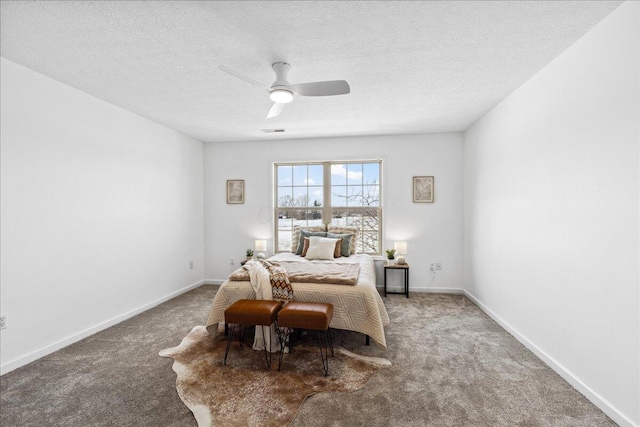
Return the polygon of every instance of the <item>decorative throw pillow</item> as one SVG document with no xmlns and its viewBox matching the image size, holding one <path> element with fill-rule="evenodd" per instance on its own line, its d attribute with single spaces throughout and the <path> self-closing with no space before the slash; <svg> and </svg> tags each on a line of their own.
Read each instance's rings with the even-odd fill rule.
<svg viewBox="0 0 640 427">
<path fill-rule="evenodd" d="M 334 234 L 351 234 L 352 236 L 349 246 L 350 250 L 350 254 L 355 254 L 356 252 L 357 236 L 358 238 L 359 229 L 356 227 L 341 226 L 337 226 L 329 224 L 327 228 L 327 231 Z"/>
<path fill-rule="evenodd" d="M 326 238 L 315 236 L 310 236 L 309 239 L 309 247 L 306 254 L 305 258 L 311 260 L 315 259 L 324 260 L 333 260 L 335 252 L 338 239 L 334 239 Z"/>
<path fill-rule="evenodd" d="M 304 240 L 303 249 L 301 255 L 303 257 L 305 257 L 309 247 L 309 237 L 304 237 L 303 240 Z"/>
<path fill-rule="evenodd" d="M 300 239 L 299 243 L 298 248 L 296 251 L 296 255 L 301 255 L 303 249 L 304 243 L 304 238 L 313 236 L 320 237 L 326 237 L 327 232 L 320 232 L 310 231 L 300 230 Z"/>
<path fill-rule="evenodd" d="M 340 258 L 341 256 L 343 240 L 344 239 L 340 238 L 336 241 L 336 243 L 334 251 L 334 258 Z"/>
<path fill-rule="evenodd" d="M 301 240 L 300 234 L 301 230 L 319 232 L 326 232 L 326 225 L 314 226 L 303 226 L 303 227 L 296 225 L 293 230 L 293 237 L 291 249 L 291 253 L 297 253 L 298 248 L 300 244 Z"/>
<path fill-rule="evenodd" d="M 334 258 L 338 258 L 341 257 L 342 248 L 343 246 L 343 242 L 342 238 L 341 238 L 337 240 L 335 247 L 334 254 Z M 304 242 L 303 249 L 301 255 L 302 257 L 306 257 L 307 252 L 309 248 L 309 237 L 304 237 Z"/>
<path fill-rule="evenodd" d="M 350 243 L 352 239 L 353 235 L 351 234 L 336 234 L 328 232 L 326 237 L 331 238 L 337 238 L 342 240 L 341 247 L 341 256 L 348 257 L 350 254 Z"/>
</svg>

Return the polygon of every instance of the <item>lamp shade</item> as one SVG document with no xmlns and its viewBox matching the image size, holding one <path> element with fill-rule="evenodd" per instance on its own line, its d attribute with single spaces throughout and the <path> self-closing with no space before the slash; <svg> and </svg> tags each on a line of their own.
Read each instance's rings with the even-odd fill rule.
<svg viewBox="0 0 640 427">
<path fill-rule="evenodd" d="M 255 250 L 259 252 L 262 252 L 267 250 L 267 241 L 265 240 L 255 240 Z"/>
<path fill-rule="evenodd" d="M 394 250 L 395 248 L 397 254 L 400 255 L 406 255 L 407 253 L 407 242 L 403 241 L 399 241 L 401 242 L 394 242 Z"/>
</svg>

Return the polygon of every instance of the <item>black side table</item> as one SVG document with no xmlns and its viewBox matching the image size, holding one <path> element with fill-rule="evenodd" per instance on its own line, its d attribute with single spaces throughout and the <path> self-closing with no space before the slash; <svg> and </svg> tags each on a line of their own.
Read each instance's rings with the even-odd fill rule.
<svg viewBox="0 0 640 427">
<path fill-rule="evenodd" d="M 409 299 L 409 264 L 396 264 L 392 265 L 384 264 L 384 296 L 386 297 L 387 294 L 404 294 Z M 404 292 L 387 292 L 387 270 L 389 269 L 398 270 L 402 270 L 404 273 Z"/>
</svg>

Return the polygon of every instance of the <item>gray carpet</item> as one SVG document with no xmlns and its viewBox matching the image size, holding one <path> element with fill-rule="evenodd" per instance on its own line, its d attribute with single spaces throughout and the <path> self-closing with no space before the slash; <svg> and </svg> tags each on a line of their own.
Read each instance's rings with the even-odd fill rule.
<svg viewBox="0 0 640 427">
<path fill-rule="evenodd" d="M 292 426 L 569 426 L 613 426 L 617 425 L 484 314 L 466 298 L 460 295 L 412 294 L 410 300 L 398 294 L 387 297 L 385 301 L 392 323 L 386 328 L 388 348 L 385 352 L 374 345 L 366 347 L 362 335 L 344 331 L 333 331 L 334 343 L 360 354 L 383 357 L 392 361 L 392 367 L 379 370 L 361 390 L 350 393 L 324 393 L 309 397 L 302 406 Z M 211 301 L 218 287 L 202 286 L 131 319 L 0 377 L 0 426 L 196 426 L 195 420 L 175 391 L 175 374 L 171 368 L 172 360 L 156 355 L 159 350 L 177 345 L 194 325 L 204 325 Z"/>
</svg>

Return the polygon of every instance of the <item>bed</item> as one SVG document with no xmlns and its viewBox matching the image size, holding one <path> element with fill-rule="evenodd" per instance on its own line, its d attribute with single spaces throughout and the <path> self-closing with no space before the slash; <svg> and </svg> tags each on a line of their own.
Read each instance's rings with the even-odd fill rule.
<svg viewBox="0 0 640 427">
<path fill-rule="evenodd" d="M 311 263 L 332 263 L 331 268 L 343 264 L 347 269 L 349 264 L 359 264 L 359 271 L 354 285 L 329 283 L 299 282 L 291 280 L 294 300 L 299 301 L 331 303 L 334 307 L 333 317 L 329 327 L 358 332 L 366 335 L 379 345 L 386 348 L 384 328 L 390 321 L 384 304 L 376 288 L 376 280 L 374 262 L 371 256 L 363 254 L 353 254 L 347 257 L 340 257 L 330 261 L 324 260 L 311 260 L 292 253 L 279 253 L 268 259 L 279 263 L 287 269 L 287 265 L 299 272 Z M 239 299 L 255 299 L 255 293 L 248 278 L 243 279 L 243 269 L 238 269 L 221 286 L 214 298 L 207 320 L 207 328 L 214 336 L 220 324 L 224 323 L 224 310 Z"/>
</svg>

